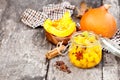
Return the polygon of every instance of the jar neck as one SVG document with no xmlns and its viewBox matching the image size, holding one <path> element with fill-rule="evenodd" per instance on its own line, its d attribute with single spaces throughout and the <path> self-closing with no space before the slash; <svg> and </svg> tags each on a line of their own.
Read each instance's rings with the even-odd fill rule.
<svg viewBox="0 0 120 80">
<path fill-rule="evenodd" d="M 76 32 L 76 33 L 72 35 L 74 36 L 72 36 L 70 41 L 72 45 L 73 44 L 77 46 L 80 46 L 84 48 L 88 47 L 92 47 L 97 45 L 100 44 L 100 40 L 99 40 L 98 36 L 91 32 L 89 32 L 89 35 L 92 35 L 96 37 L 96 41 L 88 43 L 90 44 L 88 45 L 84 45 L 86 44 L 76 42 L 74 38 L 80 35 L 81 36 L 83 36 L 81 32 Z"/>
</svg>

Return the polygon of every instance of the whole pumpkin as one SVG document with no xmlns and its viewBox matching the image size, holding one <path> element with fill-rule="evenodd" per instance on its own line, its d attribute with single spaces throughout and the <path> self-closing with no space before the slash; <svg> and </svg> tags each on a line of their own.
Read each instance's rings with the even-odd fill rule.
<svg viewBox="0 0 120 80">
<path fill-rule="evenodd" d="M 116 22 L 113 16 L 109 13 L 108 14 L 108 10 L 110 6 L 111 5 L 106 4 L 98 8 L 90 9 L 83 15 L 80 21 L 81 30 L 93 31 L 95 33 L 100 35 L 104 37 L 111 38 L 115 33 L 117 29 L 116 24 Z"/>
</svg>

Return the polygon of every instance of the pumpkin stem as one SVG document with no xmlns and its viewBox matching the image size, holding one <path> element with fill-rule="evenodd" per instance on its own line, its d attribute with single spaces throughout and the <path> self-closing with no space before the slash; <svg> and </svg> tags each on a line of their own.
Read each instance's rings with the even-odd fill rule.
<svg viewBox="0 0 120 80">
<path fill-rule="evenodd" d="M 105 9 L 107 10 L 112 6 L 108 4 L 104 4 Z"/>
</svg>

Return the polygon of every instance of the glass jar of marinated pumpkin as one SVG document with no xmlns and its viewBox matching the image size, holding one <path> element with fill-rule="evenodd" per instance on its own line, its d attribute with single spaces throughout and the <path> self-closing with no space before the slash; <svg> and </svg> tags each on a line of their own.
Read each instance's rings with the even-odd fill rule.
<svg viewBox="0 0 120 80">
<path fill-rule="evenodd" d="M 91 32 L 83 31 L 85 32 L 76 32 L 71 38 L 71 43 L 69 49 L 68 54 L 70 61 L 73 65 L 78 67 L 81 68 L 90 68 L 95 66 L 99 63 L 100 63 L 102 56 L 102 47 L 100 43 L 99 39 L 97 35 Z"/>
</svg>

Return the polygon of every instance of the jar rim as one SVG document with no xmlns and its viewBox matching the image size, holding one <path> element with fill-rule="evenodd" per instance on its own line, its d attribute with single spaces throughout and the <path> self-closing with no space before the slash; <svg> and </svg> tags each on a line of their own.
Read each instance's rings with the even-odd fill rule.
<svg viewBox="0 0 120 80">
<path fill-rule="evenodd" d="M 91 45 L 87 46 L 89 45 L 84 45 L 81 43 L 77 43 L 74 39 L 75 36 L 81 35 L 83 34 L 81 33 L 85 31 L 78 31 L 79 32 L 75 32 L 71 37 L 71 42 L 72 42 L 78 46 L 85 47 L 90 47 L 98 45 L 99 41 L 100 43 L 99 36 L 98 35 L 91 31 L 87 31 L 90 35 L 94 35 L 95 36 L 97 40 L 91 43 Z"/>
</svg>

